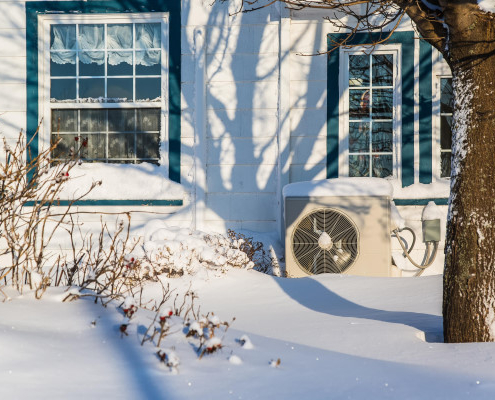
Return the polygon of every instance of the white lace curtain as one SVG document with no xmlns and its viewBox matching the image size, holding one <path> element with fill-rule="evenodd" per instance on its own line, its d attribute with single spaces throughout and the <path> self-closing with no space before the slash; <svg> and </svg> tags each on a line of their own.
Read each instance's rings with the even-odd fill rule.
<svg viewBox="0 0 495 400">
<path fill-rule="evenodd" d="M 135 25 L 135 65 L 151 66 L 160 63 L 161 32 L 159 23 L 141 23 Z M 101 66 L 105 61 L 105 32 L 103 24 L 80 24 L 77 38 L 79 53 L 79 60 L 85 64 L 95 63 Z M 132 65 L 133 49 L 133 24 L 108 24 L 106 42 L 108 62 L 111 66 L 125 62 Z M 76 63 L 76 25 L 52 25 L 51 60 L 58 64 Z"/>
</svg>

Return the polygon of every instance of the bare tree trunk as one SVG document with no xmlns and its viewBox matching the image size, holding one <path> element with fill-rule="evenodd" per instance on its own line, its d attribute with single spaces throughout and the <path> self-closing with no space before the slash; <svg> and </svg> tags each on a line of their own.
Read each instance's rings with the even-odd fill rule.
<svg viewBox="0 0 495 400">
<path fill-rule="evenodd" d="M 451 195 L 449 209 L 444 280 L 443 312 L 444 320 L 444 338 L 446 342 L 495 341 L 495 95 L 495 36 L 493 18 L 482 18 L 469 10 L 460 9 L 446 18 L 450 18 L 449 25 L 459 27 L 450 31 L 449 50 L 451 68 L 453 73 L 455 105 L 452 156 Z"/>
</svg>

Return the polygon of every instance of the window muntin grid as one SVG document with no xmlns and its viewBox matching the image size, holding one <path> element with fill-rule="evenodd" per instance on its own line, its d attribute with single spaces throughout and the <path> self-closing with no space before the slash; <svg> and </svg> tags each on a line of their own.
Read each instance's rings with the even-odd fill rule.
<svg viewBox="0 0 495 400">
<path fill-rule="evenodd" d="M 452 78 L 441 78 L 440 81 L 440 176 L 443 178 L 449 178 L 451 171 L 451 157 L 452 135 L 453 98 Z"/>
<path fill-rule="evenodd" d="M 394 106 L 395 102 L 394 71 L 395 53 L 382 53 L 378 54 L 348 54 L 348 107 L 349 176 L 362 176 L 385 177 L 393 175 L 394 146 Z"/>
<path fill-rule="evenodd" d="M 49 23 L 49 67 L 48 72 L 50 84 L 48 90 L 51 125 L 50 142 L 61 140 L 59 146 L 51 155 L 54 161 L 66 158 L 72 151 L 80 149 L 81 160 L 85 162 L 130 163 L 148 162 L 159 164 L 163 137 L 163 121 L 165 102 L 163 84 L 166 80 L 166 56 L 162 31 L 166 28 L 165 22 L 142 19 L 138 22 L 79 23 Z M 114 129 L 112 117 L 118 113 L 128 126 Z M 84 125 L 94 124 L 89 114 L 100 114 L 101 127 L 91 129 Z M 54 46 L 56 30 L 63 32 L 63 39 Z M 153 127 L 144 128 L 151 117 L 155 122 Z M 93 36 L 82 45 L 83 37 L 89 33 Z M 125 35 L 114 35 L 112 31 L 126 31 Z M 75 126 L 67 130 L 72 120 Z"/>
<path fill-rule="evenodd" d="M 157 108 L 100 108 L 94 109 L 87 108 L 83 109 L 52 109 L 52 116 L 51 137 L 52 143 L 59 140 L 59 144 L 52 154 L 52 161 L 65 159 L 75 152 L 80 152 L 80 156 L 83 161 L 88 162 L 130 163 L 149 162 L 157 164 L 159 160 L 160 130 L 161 132 L 160 121 L 161 110 Z"/>
<path fill-rule="evenodd" d="M 124 102 L 161 101 L 161 23 L 103 23 L 101 24 L 51 24 L 50 29 L 50 99 L 52 103 L 63 102 L 108 102 L 115 103 Z M 148 35 L 152 39 L 143 40 L 143 31 L 152 31 Z M 118 27 L 121 35 L 115 33 Z"/>
</svg>

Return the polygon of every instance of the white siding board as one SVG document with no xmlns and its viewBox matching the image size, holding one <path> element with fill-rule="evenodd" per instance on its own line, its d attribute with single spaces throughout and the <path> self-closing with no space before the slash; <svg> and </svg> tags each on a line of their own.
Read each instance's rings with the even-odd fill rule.
<svg viewBox="0 0 495 400">
<path fill-rule="evenodd" d="M 12 83 L 0 83 L 0 112 L 11 111 L 26 111 L 26 88 L 25 84 Z"/>
<path fill-rule="evenodd" d="M 270 138 L 225 138 L 218 140 L 208 139 L 208 152 L 207 163 L 217 165 L 234 165 L 251 164 L 255 165 L 266 164 L 271 164 L 275 165 L 277 160 L 277 141 Z"/>
<path fill-rule="evenodd" d="M 327 63 L 328 59 L 327 55 L 304 55 L 297 53 L 290 53 L 290 79 L 294 81 L 303 80 L 326 80 L 327 74 Z"/>
<path fill-rule="evenodd" d="M 290 107 L 305 108 L 321 108 L 326 106 L 327 102 L 327 82 L 326 81 L 292 81 L 290 91 Z"/>
<path fill-rule="evenodd" d="M 274 53 L 250 54 L 229 54 L 215 53 L 217 54 L 207 56 L 207 76 L 210 82 L 231 81 L 245 81 L 268 80 L 276 81 L 278 78 L 278 54 Z"/>
<path fill-rule="evenodd" d="M 295 108 L 290 111 L 290 116 L 291 136 L 312 136 L 327 137 L 327 115 L 326 108 L 320 109 L 315 109 Z"/>
<path fill-rule="evenodd" d="M 269 109 L 267 110 L 259 109 L 257 110 L 236 110 L 233 114 L 233 116 L 229 116 L 221 110 L 208 110 L 207 115 L 207 135 L 212 138 L 219 139 L 226 136 L 251 138 L 264 137 L 269 137 L 273 138 L 277 135 L 278 120 L 277 110 Z"/>
<path fill-rule="evenodd" d="M 26 25 L 25 19 L 25 3 L 22 1 L 2 1 L 0 4 L 0 27 L 4 29 L 25 29 Z"/>
<path fill-rule="evenodd" d="M 15 141 L 18 137 L 21 130 L 25 131 L 26 119 L 26 112 L 22 111 L 18 112 L 0 112 L 0 135 L 1 135 L 7 138 L 11 141 Z"/>
<path fill-rule="evenodd" d="M 195 60 L 194 55 L 188 54 L 186 54 L 181 56 L 181 79 L 182 83 L 187 83 L 194 82 L 195 76 Z"/>
<path fill-rule="evenodd" d="M 0 28 L 0 57 L 12 56 L 17 57 L 22 56 L 26 56 L 26 29 L 6 29 Z"/>
<path fill-rule="evenodd" d="M 234 53 L 238 54 L 245 53 L 253 54 L 270 53 L 278 53 L 278 24 L 261 25 L 246 25 L 224 26 L 212 26 L 207 28 L 207 35 L 206 50 L 208 54 L 223 53 L 221 54 Z"/>
<path fill-rule="evenodd" d="M 222 165 L 209 165 L 207 168 L 207 188 L 209 193 L 222 192 L 250 193 L 267 192 L 275 192 L 276 176 L 276 165 L 263 165 L 258 166 L 242 165 L 233 165 L 230 168 Z"/>
<path fill-rule="evenodd" d="M 275 221 L 276 205 L 275 196 L 271 194 L 218 194 L 214 193 L 212 194 L 207 194 L 206 201 L 207 207 L 206 220 L 245 221 Z"/>
<path fill-rule="evenodd" d="M 193 83 L 190 83 L 184 84 L 184 82 L 181 86 L 181 108 L 182 110 L 187 109 L 194 109 L 195 105 L 194 104 L 194 100 L 195 96 L 194 95 L 195 91 Z"/>
<path fill-rule="evenodd" d="M 326 162 L 327 149 L 326 142 L 326 138 L 322 137 L 315 138 L 311 137 L 291 137 L 290 144 L 293 155 L 292 163 L 297 164 L 316 164 Z"/>
<path fill-rule="evenodd" d="M 290 167 L 290 179 L 289 177 L 291 183 L 296 182 L 315 180 L 319 180 L 326 179 L 326 163 L 312 164 L 292 164 Z"/>
<path fill-rule="evenodd" d="M 262 109 L 271 108 L 276 109 L 278 106 L 277 92 L 278 88 L 278 82 L 256 81 L 258 82 L 241 82 L 237 83 L 231 82 L 214 82 L 209 84 L 207 90 L 207 109 Z"/>
<path fill-rule="evenodd" d="M 26 80 L 26 57 L 7 57 L 3 56 L 5 57 L 0 57 L 0 83 L 21 83 L 25 84 Z"/>
</svg>

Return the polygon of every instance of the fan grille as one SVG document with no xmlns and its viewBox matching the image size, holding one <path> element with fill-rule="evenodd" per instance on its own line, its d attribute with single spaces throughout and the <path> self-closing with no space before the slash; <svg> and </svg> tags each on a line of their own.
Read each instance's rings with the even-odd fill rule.
<svg viewBox="0 0 495 400">
<path fill-rule="evenodd" d="M 292 251 L 299 266 L 308 274 L 335 273 L 342 273 L 352 266 L 358 255 L 358 246 L 359 234 L 356 226 L 344 213 L 334 209 L 327 208 L 314 211 L 302 218 L 295 226 L 292 237 Z"/>
</svg>

